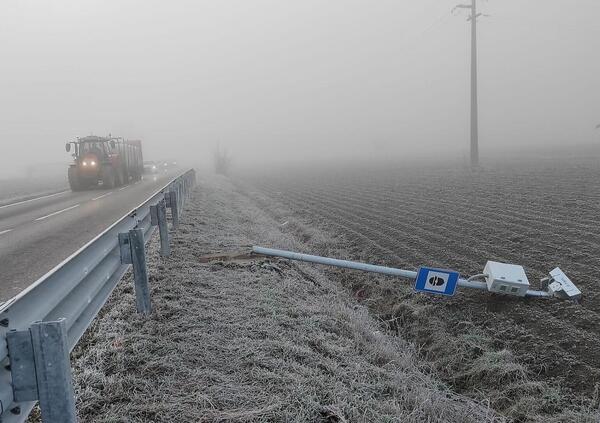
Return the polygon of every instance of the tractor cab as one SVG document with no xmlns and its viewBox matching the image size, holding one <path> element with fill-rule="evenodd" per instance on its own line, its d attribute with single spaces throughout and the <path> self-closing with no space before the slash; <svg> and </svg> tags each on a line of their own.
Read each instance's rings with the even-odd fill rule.
<svg viewBox="0 0 600 423">
<path fill-rule="evenodd" d="M 73 155 L 76 161 L 81 162 L 83 161 L 85 156 L 94 156 L 100 160 L 108 160 L 116 148 L 116 140 L 114 139 L 94 136 L 90 136 L 82 138 L 78 138 L 77 141 L 66 144 L 66 151 L 70 153 L 72 144 L 74 147 Z"/>
</svg>

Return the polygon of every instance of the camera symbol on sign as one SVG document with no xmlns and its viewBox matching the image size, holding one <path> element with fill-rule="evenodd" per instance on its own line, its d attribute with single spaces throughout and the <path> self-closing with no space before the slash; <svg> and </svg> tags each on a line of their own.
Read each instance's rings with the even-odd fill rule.
<svg viewBox="0 0 600 423">
<path fill-rule="evenodd" d="M 433 276 L 428 279 L 428 283 L 433 286 L 436 287 L 438 287 L 444 285 L 446 282 L 447 281 L 443 278 L 439 276 Z"/>
<path fill-rule="evenodd" d="M 447 284 L 449 275 L 445 273 L 433 271 L 429 271 L 427 276 L 425 289 L 432 291 L 439 292 L 444 292 Z"/>
</svg>

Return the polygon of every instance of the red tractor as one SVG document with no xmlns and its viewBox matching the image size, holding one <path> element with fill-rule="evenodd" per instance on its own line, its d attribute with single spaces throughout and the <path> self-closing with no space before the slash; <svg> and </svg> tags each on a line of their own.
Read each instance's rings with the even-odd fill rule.
<svg viewBox="0 0 600 423">
<path fill-rule="evenodd" d="M 143 170 L 143 161 L 141 141 L 127 141 L 121 138 L 110 137 L 87 136 L 65 144 L 66 151 L 70 152 L 73 146 L 74 163 L 69 166 L 68 174 L 69 183 L 73 191 L 81 191 L 101 184 L 105 188 L 109 189 L 129 183 L 130 180 L 137 181 L 142 178 Z"/>
</svg>

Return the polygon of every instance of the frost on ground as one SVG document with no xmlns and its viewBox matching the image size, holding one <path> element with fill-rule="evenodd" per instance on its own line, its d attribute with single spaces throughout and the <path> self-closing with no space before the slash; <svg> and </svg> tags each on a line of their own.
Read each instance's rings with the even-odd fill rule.
<svg viewBox="0 0 600 423">
<path fill-rule="evenodd" d="M 567 301 L 512 298 L 474 290 L 460 290 L 453 298 L 415 294 L 413 287 L 397 278 L 333 268 L 323 269 L 329 278 L 344 286 L 387 327 L 387 331 L 417 345 L 419 358 L 430 365 L 432 372 L 459 393 L 479 401 L 487 401 L 492 409 L 516 422 L 573 422 L 600 423 L 600 286 L 595 275 L 600 274 L 598 218 L 600 211 L 600 168 L 596 157 L 584 160 L 563 160 L 559 169 L 554 163 L 537 160 L 522 166 L 490 166 L 475 173 L 452 168 L 428 168 L 418 165 L 299 167 L 281 172 L 265 169 L 263 175 L 253 173 L 237 179 L 238 184 L 252 187 L 243 191 L 278 221 L 290 221 L 282 230 L 305 238 L 304 252 L 415 270 L 420 265 L 456 269 L 466 276 L 480 273 L 487 260 L 523 264 L 535 289 L 550 269 L 560 265 L 585 293 L 580 304 Z M 310 236 L 310 232 L 328 233 L 329 243 Z"/>
<path fill-rule="evenodd" d="M 78 412 L 81 422 L 188 422 L 209 421 L 256 422 L 260 421 L 385 422 L 469 422 L 502 421 L 489 407 L 454 393 L 420 366 L 413 347 L 398 336 L 386 336 L 364 306 L 358 305 L 345 288 L 329 280 L 320 268 L 304 264 L 265 259 L 203 262 L 201 258 L 208 254 L 245 250 L 253 243 L 300 249 L 304 241 L 290 233 L 284 234 L 279 223 L 225 180 L 211 177 L 198 186 L 186 207 L 180 228 L 173 236 L 171 258 L 158 257 L 156 241 L 151 243 L 148 257 L 153 311 L 148 319 L 136 314 L 131 276 L 126 276 L 72 356 Z M 318 239 L 322 234 L 315 229 L 309 236 Z"/>
<path fill-rule="evenodd" d="M 46 175 L 43 177 L 22 177 L 6 179 L 0 179 L 0 205 L 6 204 L 17 201 L 26 200 L 35 196 L 55 193 L 64 190 L 68 189 L 68 185 L 66 175 L 66 166 L 63 173 Z"/>
</svg>

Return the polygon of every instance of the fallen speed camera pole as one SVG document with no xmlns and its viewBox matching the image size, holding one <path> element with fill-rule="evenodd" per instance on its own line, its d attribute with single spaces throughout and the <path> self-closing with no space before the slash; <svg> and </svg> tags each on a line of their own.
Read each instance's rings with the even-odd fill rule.
<svg viewBox="0 0 600 423">
<path fill-rule="evenodd" d="M 581 297 L 581 292 L 559 267 L 550 272 L 548 276 L 541 281 L 546 290 L 535 290 L 529 289 L 529 282 L 522 266 L 518 265 L 491 261 L 487 262 L 482 273 L 465 279 L 461 278 L 459 273 L 451 270 L 426 267 L 420 267 L 418 272 L 394 268 L 331 258 L 275 249 L 253 246 L 253 252 L 260 255 L 282 258 L 363 271 L 382 274 L 415 280 L 415 290 L 427 293 L 450 296 L 454 295 L 456 287 L 485 290 L 491 292 L 520 297 L 554 297 L 562 299 L 577 300 Z"/>
</svg>

